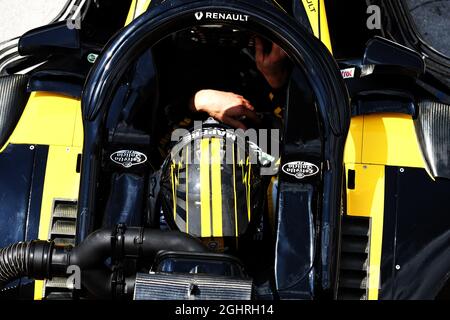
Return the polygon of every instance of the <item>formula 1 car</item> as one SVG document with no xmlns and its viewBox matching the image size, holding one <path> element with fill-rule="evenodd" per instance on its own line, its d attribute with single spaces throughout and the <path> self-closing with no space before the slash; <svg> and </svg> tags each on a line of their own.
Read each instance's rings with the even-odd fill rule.
<svg viewBox="0 0 450 320">
<path fill-rule="evenodd" d="M 343 9 L 335 1 L 313 0 L 274 1 L 258 0 L 137 0 L 119 1 L 94 0 L 70 2 L 53 22 L 0 45 L 0 298 L 33 299 L 344 299 L 425 299 L 448 298 L 450 269 L 450 61 L 425 43 L 414 28 L 402 0 L 362 2 Z M 289 58 L 292 71 L 277 113 L 282 123 L 278 169 L 267 181 L 264 192 L 251 192 L 266 180 L 255 180 L 249 164 L 234 163 L 229 167 L 201 162 L 197 171 L 177 162 L 168 162 L 160 151 L 168 120 L 174 113 L 163 101 L 178 96 L 179 84 L 200 76 L 185 70 L 211 59 L 221 73 L 233 68 L 250 88 L 257 74 L 254 67 L 255 35 L 282 48 Z M 381 30 L 366 28 L 367 4 L 381 7 L 382 22 Z M 200 158 L 220 147 L 214 137 L 201 142 Z M 234 189 L 224 183 L 227 167 L 234 178 Z M 210 119 L 205 122 L 218 133 L 223 127 Z M 187 181 L 199 186 L 200 194 L 190 193 Z M 235 215 L 228 215 L 227 200 L 234 201 Z M 238 213 L 236 204 L 242 194 L 245 209 Z"/>
</svg>

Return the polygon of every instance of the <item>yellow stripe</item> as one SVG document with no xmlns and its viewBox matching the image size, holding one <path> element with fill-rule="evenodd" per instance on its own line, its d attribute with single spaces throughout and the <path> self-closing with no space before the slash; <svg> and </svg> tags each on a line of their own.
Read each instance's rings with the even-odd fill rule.
<svg viewBox="0 0 450 320">
<path fill-rule="evenodd" d="M 133 0 L 131 4 L 129 12 L 126 20 L 125 27 L 129 24 L 135 19 L 145 12 L 148 8 L 151 2 L 151 0 Z"/>
<path fill-rule="evenodd" d="M 325 5 L 324 0 L 302 0 L 303 5 L 307 14 L 311 27 L 315 36 L 322 41 L 332 54 L 332 48 L 327 19 Z"/>
<path fill-rule="evenodd" d="M 130 10 L 129 10 L 125 24 L 125 26 L 126 26 L 133 21 L 134 17 L 134 15 L 136 7 L 136 1 L 138 0 L 132 0 L 132 2 L 130 6 Z"/>
<path fill-rule="evenodd" d="M 35 280 L 34 289 L 34 300 L 40 300 L 44 299 L 44 280 Z"/>
<path fill-rule="evenodd" d="M 175 188 L 176 188 L 175 184 L 174 167 L 175 164 L 173 162 L 171 165 L 171 179 L 172 189 L 173 207 L 173 211 L 174 219 L 176 222 L 176 193 Z"/>
<path fill-rule="evenodd" d="M 274 203 L 273 188 L 274 184 L 278 181 L 276 176 L 272 177 L 268 187 L 267 190 L 267 194 L 268 212 L 269 224 L 272 232 L 275 232 L 275 213 L 276 207 L 272 204 Z"/>
<path fill-rule="evenodd" d="M 210 200 L 210 170 L 209 143 L 209 139 L 203 139 L 201 142 L 200 170 L 201 194 L 201 237 L 211 237 L 211 223 Z"/>
<path fill-rule="evenodd" d="M 213 223 L 213 237 L 223 237 L 222 220 L 222 196 L 221 173 L 220 144 L 220 140 L 217 138 L 213 138 L 211 141 L 211 169 L 212 191 L 212 201 Z"/>
<path fill-rule="evenodd" d="M 278 3 L 278 1 L 274 0 L 273 1 L 283 12 L 287 13 L 285 9 L 284 10 L 283 6 Z"/>
<path fill-rule="evenodd" d="M 378 295 L 380 283 L 380 273 L 382 249 L 384 209 L 385 181 L 385 166 L 381 165 L 359 164 L 346 164 L 346 169 L 352 169 L 356 171 L 355 189 L 347 189 L 347 214 L 351 216 L 363 216 L 371 218 L 369 257 L 368 300 L 374 300 L 378 299 Z"/>
<path fill-rule="evenodd" d="M 373 206 L 371 216 L 370 245 L 368 291 L 368 300 L 378 300 L 380 285 L 380 275 L 381 265 L 382 247 L 383 231 L 384 209 L 385 181 L 384 173 L 385 171 L 385 166 L 370 166 L 376 171 L 378 171 L 378 180 L 376 185 L 376 189 L 372 196 Z"/>
<path fill-rule="evenodd" d="M 247 161 L 249 162 L 247 176 L 247 203 L 248 219 L 249 223 L 251 219 L 251 197 L 250 193 L 251 187 L 250 183 L 251 177 L 251 163 L 249 159 L 249 157 Z"/>
<path fill-rule="evenodd" d="M 238 227 L 237 208 L 237 204 L 236 185 L 236 175 L 235 170 L 236 172 L 235 166 L 236 168 L 235 157 L 235 153 L 234 148 L 235 150 L 235 145 L 233 144 L 232 152 L 233 160 L 233 184 L 234 198 L 234 202 L 235 220 L 235 234 L 236 238 L 239 234 L 238 231 Z"/>
<path fill-rule="evenodd" d="M 185 191 L 186 195 L 185 207 L 186 215 L 186 233 L 189 233 L 189 196 L 188 198 L 189 190 L 189 178 L 188 173 L 189 149 L 189 145 L 187 145 L 186 148 L 186 158 L 185 162 L 186 166 L 185 170 L 186 174 L 186 187 Z"/>
</svg>

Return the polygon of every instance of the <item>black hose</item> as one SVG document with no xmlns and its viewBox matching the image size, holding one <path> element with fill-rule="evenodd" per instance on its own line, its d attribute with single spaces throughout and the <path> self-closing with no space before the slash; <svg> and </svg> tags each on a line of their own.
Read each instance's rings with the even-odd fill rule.
<svg viewBox="0 0 450 320">
<path fill-rule="evenodd" d="M 81 244 L 65 254 L 54 252 L 53 257 L 53 267 L 56 273 L 57 265 L 63 266 L 74 265 L 79 266 L 82 271 L 82 282 L 84 287 L 95 297 L 101 299 L 110 299 L 120 291 L 123 299 L 125 297 L 133 297 L 135 277 L 127 277 L 120 290 L 117 290 L 117 286 L 113 286 L 113 275 L 110 270 L 104 267 L 104 263 L 107 258 L 116 255 L 122 255 L 122 258 L 154 258 L 159 251 L 208 252 L 207 248 L 197 239 L 187 234 L 177 231 L 163 231 L 152 229 L 147 229 L 136 227 L 131 227 L 124 230 L 122 234 L 118 234 L 110 229 L 98 230 L 87 237 Z M 63 272 L 64 268 L 60 267 L 58 269 Z"/>
<path fill-rule="evenodd" d="M 99 271 L 100 273 L 92 272 L 85 274 L 86 288 L 98 288 L 92 291 L 101 292 L 101 297 L 111 290 L 110 273 L 105 272 L 104 262 L 107 258 L 119 255 L 122 258 L 154 258 L 157 252 L 163 250 L 193 252 L 206 252 L 207 248 L 197 239 L 187 234 L 176 231 L 163 232 L 159 230 L 131 227 L 122 229 L 122 233 L 118 234 L 110 229 L 104 229 L 96 231 L 87 237 L 81 244 L 74 248 L 55 246 L 52 241 L 37 241 L 21 242 L 11 245 L 0 250 L 0 287 L 16 279 L 24 276 L 40 280 L 47 279 L 57 276 L 65 276 L 69 266 L 76 265 L 84 272 L 93 271 Z M 98 276 L 89 276 L 93 273 Z"/>
<path fill-rule="evenodd" d="M 177 231 L 163 231 L 152 229 L 147 229 L 136 227 L 130 227 L 124 232 L 122 243 L 114 245 L 115 238 L 112 234 L 111 229 L 104 229 L 96 231 L 87 237 L 83 242 L 68 253 L 67 265 L 76 265 L 83 269 L 92 269 L 102 265 L 105 260 L 113 254 L 114 247 L 119 245 L 124 247 L 120 249 L 126 258 L 133 258 L 154 257 L 158 251 L 174 251 L 197 252 L 207 252 L 206 247 L 197 239 L 187 234 Z"/>
<path fill-rule="evenodd" d="M 42 280 L 50 276 L 50 270 L 51 262 L 50 258 L 53 247 L 53 242 L 33 240 L 33 241 L 15 243 L 7 247 L 0 249 L 0 286 L 18 278 L 31 275 L 36 279 Z"/>
</svg>

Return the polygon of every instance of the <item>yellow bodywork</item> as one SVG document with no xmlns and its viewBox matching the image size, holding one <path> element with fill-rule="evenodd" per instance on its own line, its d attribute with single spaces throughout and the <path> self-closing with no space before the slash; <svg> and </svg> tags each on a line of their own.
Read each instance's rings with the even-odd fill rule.
<svg viewBox="0 0 450 320">
<path fill-rule="evenodd" d="M 81 147 L 83 138 L 82 135 L 82 127 L 80 101 L 64 96 L 51 93 L 33 92 L 30 97 L 28 102 L 18 124 L 6 144 L 2 148 L 0 152 L 4 150 L 8 144 L 38 144 L 43 145 L 66 146 L 72 147 L 73 146 Z"/>
<path fill-rule="evenodd" d="M 53 93 L 33 92 L 15 129 L 6 144 L 1 148 L 0 153 L 10 144 L 45 145 L 49 146 L 43 190 L 38 237 L 42 240 L 49 239 L 51 216 L 55 200 L 76 200 L 78 196 L 80 176 L 76 171 L 77 158 L 82 149 L 83 137 L 80 100 L 75 99 Z M 35 281 L 35 299 L 43 299 L 43 281 Z"/>
<path fill-rule="evenodd" d="M 351 121 L 350 131 L 347 140 L 344 158 L 346 170 L 355 170 L 355 189 L 347 191 L 347 214 L 351 216 L 362 216 L 371 218 L 369 260 L 368 298 L 372 300 L 378 299 L 380 273 L 384 209 L 385 183 L 385 166 L 426 168 L 419 146 L 415 131 L 412 117 L 408 115 L 396 114 L 375 114 L 355 117 Z"/>
</svg>

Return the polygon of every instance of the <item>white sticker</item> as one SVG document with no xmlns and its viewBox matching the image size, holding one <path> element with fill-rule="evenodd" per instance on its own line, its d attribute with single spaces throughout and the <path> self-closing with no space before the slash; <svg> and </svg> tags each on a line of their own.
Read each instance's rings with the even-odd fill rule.
<svg viewBox="0 0 450 320">
<path fill-rule="evenodd" d="M 341 72 L 343 78 L 346 79 L 350 78 L 354 78 L 355 72 L 355 68 L 348 68 L 346 69 L 342 69 Z"/>
<path fill-rule="evenodd" d="M 197 20 L 201 20 L 202 19 L 204 14 L 202 13 L 204 12 L 197 12 L 196 11 L 195 16 Z"/>
<path fill-rule="evenodd" d="M 121 150 L 111 154 L 110 159 L 114 162 L 126 168 L 129 168 L 133 166 L 142 164 L 146 162 L 148 157 L 144 154 L 140 152 L 132 150 Z"/>
<path fill-rule="evenodd" d="M 203 19 L 216 20 L 221 20 L 236 21 L 247 22 L 249 19 L 249 15 L 248 15 L 233 13 L 210 12 L 203 12 L 199 11 L 194 14 L 197 21 L 198 20 L 199 21 Z"/>
<path fill-rule="evenodd" d="M 282 170 L 287 174 L 293 176 L 298 179 L 303 179 L 303 178 L 316 175 L 319 171 L 319 168 L 315 165 L 311 163 L 302 161 L 294 161 L 296 162 L 291 162 L 287 163 L 282 166 Z"/>
</svg>

